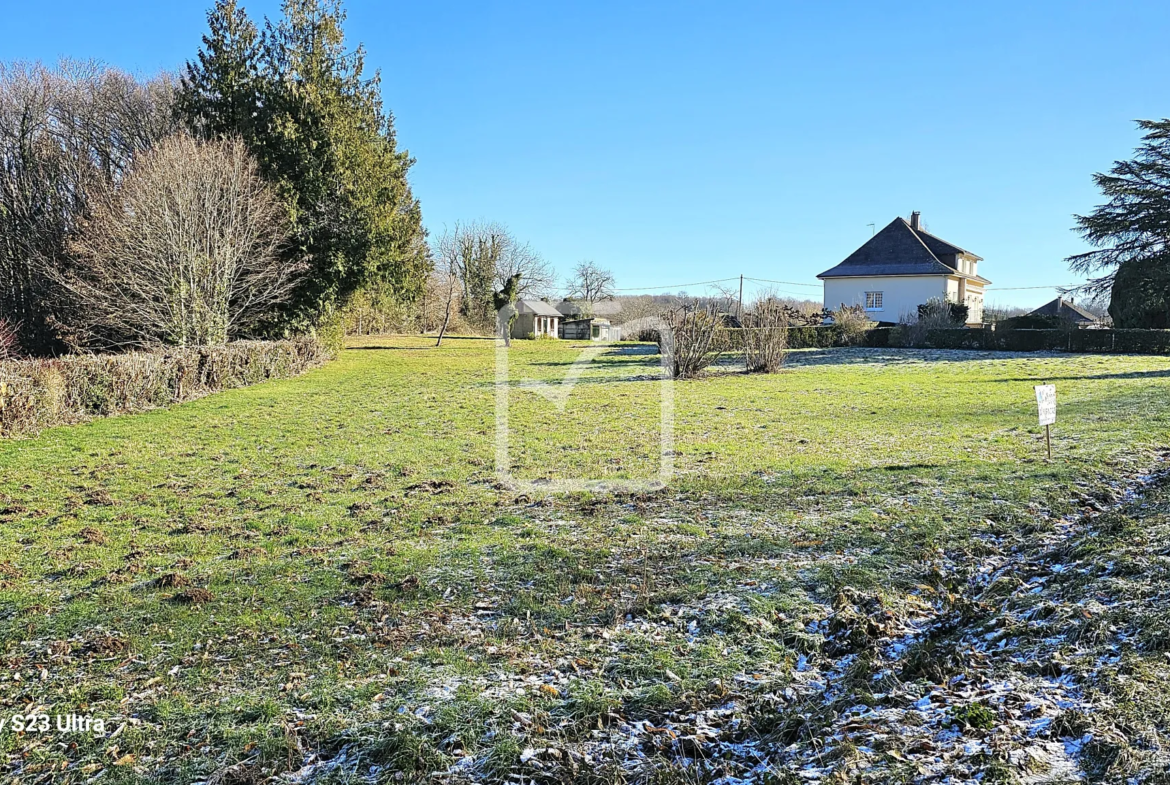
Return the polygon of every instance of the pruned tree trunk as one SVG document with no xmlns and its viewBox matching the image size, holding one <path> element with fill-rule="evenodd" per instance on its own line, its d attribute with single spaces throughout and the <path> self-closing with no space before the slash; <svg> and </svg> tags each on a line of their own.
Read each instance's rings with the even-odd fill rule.
<svg viewBox="0 0 1170 785">
<path fill-rule="evenodd" d="M 436 344 L 436 348 L 441 347 L 442 342 L 449 325 L 451 314 L 457 278 L 452 274 L 450 278 L 443 322 L 438 335 Z"/>
</svg>

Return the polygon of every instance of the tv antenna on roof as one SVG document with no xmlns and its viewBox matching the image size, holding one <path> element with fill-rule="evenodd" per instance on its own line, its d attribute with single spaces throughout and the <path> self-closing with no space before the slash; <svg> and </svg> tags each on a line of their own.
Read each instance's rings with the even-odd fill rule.
<svg viewBox="0 0 1170 785">
<path fill-rule="evenodd" d="M 875 235 L 876 230 L 875 223 L 868 223 L 867 226 L 871 228 L 871 237 Z"/>
</svg>

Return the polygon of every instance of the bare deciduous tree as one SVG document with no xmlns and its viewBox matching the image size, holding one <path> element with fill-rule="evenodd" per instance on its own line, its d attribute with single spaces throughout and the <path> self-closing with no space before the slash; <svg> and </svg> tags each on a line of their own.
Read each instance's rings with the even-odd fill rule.
<svg viewBox="0 0 1170 785">
<path fill-rule="evenodd" d="M 467 224 L 457 223 L 442 233 L 434 242 L 432 252 L 438 268 L 454 275 L 462 287 L 461 314 L 479 328 L 485 329 L 494 324 L 495 318 L 491 306 L 491 295 L 495 288 L 496 268 L 501 257 L 506 231 L 501 225 L 493 223 L 472 222 Z"/>
<path fill-rule="evenodd" d="M 460 283 L 460 267 L 461 255 L 459 249 L 460 244 L 455 234 L 447 231 L 437 239 L 435 252 L 436 264 L 435 275 L 441 278 L 445 286 L 445 303 L 443 319 L 437 338 L 436 347 L 440 347 L 451 322 L 452 313 Z"/>
<path fill-rule="evenodd" d="M 476 329 L 489 330 L 496 324 L 492 300 L 493 292 L 503 289 L 516 274 L 521 275 L 517 297 L 541 297 L 551 295 L 555 287 L 555 274 L 551 266 L 530 244 L 521 242 L 502 224 L 494 222 L 458 223 L 437 237 L 431 250 L 436 266 L 444 278 L 454 276 L 462 290 L 461 312 Z"/>
<path fill-rule="evenodd" d="M 300 271 L 281 262 L 278 251 L 287 237 L 287 218 L 279 199 L 259 177 L 256 166 L 240 140 L 201 142 L 184 135 L 174 135 L 142 154 L 117 188 L 98 204 L 70 248 L 76 267 L 57 279 L 73 298 L 75 319 L 71 325 L 77 342 L 90 345 L 216 345 L 251 334 L 287 296 Z"/>
<path fill-rule="evenodd" d="M 567 282 L 568 297 L 592 303 L 613 298 L 615 293 L 615 280 L 613 274 L 608 270 L 602 268 L 592 261 L 582 261 L 577 264 L 572 275 Z"/>
<path fill-rule="evenodd" d="M 505 230 L 500 257 L 496 266 L 496 289 L 504 289 L 513 276 L 520 274 L 519 285 L 516 293 L 518 298 L 539 298 L 552 296 L 556 289 L 556 275 L 552 265 L 527 243 L 522 243 Z"/>
<path fill-rule="evenodd" d="M 91 194 L 105 192 L 125 175 L 135 155 L 175 130 L 172 108 L 173 85 L 167 76 L 143 83 L 122 72 L 89 63 L 65 61 L 53 69 L 39 64 L 0 64 L 0 316 L 19 326 L 25 350 L 44 354 L 56 348 L 50 317 L 63 306 L 51 272 L 67 267 L 66 239 L 89 209 Z"/>
</svg>

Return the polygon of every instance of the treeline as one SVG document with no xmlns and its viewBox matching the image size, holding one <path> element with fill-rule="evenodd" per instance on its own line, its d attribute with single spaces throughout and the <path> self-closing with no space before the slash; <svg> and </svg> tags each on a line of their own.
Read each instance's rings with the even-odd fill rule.
<svg viewBox="0 0 1170 785">
<path fill-rule="evenodd" d="M 366 74 L 362 48 L 347 48 L 342 28 L 344 14 L 337 0 L 286 0 L 281 19 L 256 25 L 233 0 L 220 0 L 208 14 L 209 28 L 199 52 L 177 79 L 167 75 L 143 81 L 113 69 L 75 62 L 0 66 L 0 316 L 23 353 L 45 355 L 69 349 L 163 345 L 200 346 L 253 337 L 279 337 L 335 326 L 341 309 L 362 289 L 381 289 L 406 302 L 422 294 L 432 268 L 419 208 L 406 179 L 413 160 L 397 146 L 392 115 L 382 106 L 378 74 Z"/>
</svg>

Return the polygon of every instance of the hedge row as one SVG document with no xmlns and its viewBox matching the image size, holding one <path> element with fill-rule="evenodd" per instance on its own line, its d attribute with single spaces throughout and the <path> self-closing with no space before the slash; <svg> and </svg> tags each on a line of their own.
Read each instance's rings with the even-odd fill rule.
<svg viewBox="0 0 1170 785">
<path fill-rule="evenodd" d="M 987 327 L 980 329 L 938 329 L 927 332 L 924 343 L 927 348 L 1014 351 L 1057 351 L 1087 353 L 1170 354 L 1170 330 L 1105 329 L 996 329 Z M 899 328 L 879 328 L 870 332 L 886 331 L 887 346 L 905 346 L 905 333 Z"/>
<path fill-rule="evenodd" d="M 1170 354 L 1170 330 L 1087 329 L 997 329 L 985 328 L 932 329 L 927 332 L 919 348 L 1015 351 L 1062 351 L 1080 353 Z M 866 330 L 862 336 L 849 336 L 834 325 L 788 327 L 788 349 L 825 348 L 848 345 L 872 347 L 911 347 L 910 334 L 902 327 L 880 327 Z M 728 349 L 742 349 L 741 330 L 737 328 L 726 329 Z"/>
<path fill-rule="evenodd" d="M 93 417 L 141 411 L 190 400 L 215 391 L 246 386 L 267 380 L 294 376 L 325 361 L 327 353 L 321 342 L 308 338 L 272 342 L 242 341 L 215 348 L 170 349 L 110 355 L 76 355 L 44 360 L 0 361 L 0 436 L 27 435 L 46 427 L 77 422 Z"/>
</svg>

